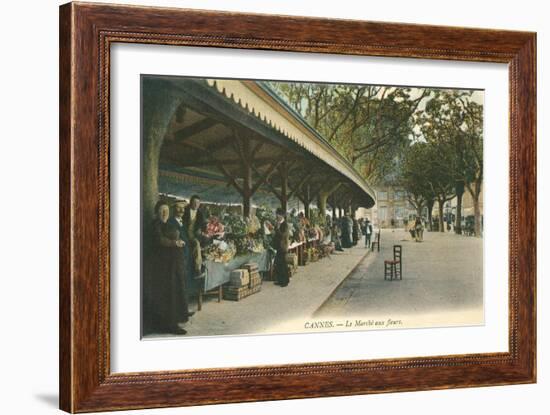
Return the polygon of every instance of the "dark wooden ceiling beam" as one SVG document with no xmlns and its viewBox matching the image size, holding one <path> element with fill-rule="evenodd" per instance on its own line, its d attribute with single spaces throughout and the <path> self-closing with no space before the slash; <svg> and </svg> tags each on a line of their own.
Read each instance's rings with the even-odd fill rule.
<svg viewBox="0 0 550 415">
<path fill-rule="evenodd" d="M 276 170 L 282 162 L 281 161 L 277 161 L 273 163 L 272 163 L 270 167 L 264 173 L 256 182 L 253 186 L 250 193 L 254 194 L 259 188 L 262 185 L 267 181 Z"/>
<path fill-rule="evenodd" d="M 231 185 L 243 196 L 245 195 L 245 192 L 243 188 L 237 183 L 235 178 L 226 168 L 223 164 L 219 163 L 216 164 L 218 168 L 226 178 Z"/>
<path fill-rule="evenodd" d="M 210 144 L 205 146 L 189 141 L 178 142 L 172 141 L 165 141 L 168 146 L 169 150 L 167 152 L 164 148 L 163 151 L 169 153 L 173 152 L 177 153 L 178 157 L 184 158 L 180 155 L 178 150 L 182 149 L 184 147 L 188 147 L 198 151 L 199 155 L 193 154 L 191 156 L 195 161 L 194 163 L 198 165 L 199 161 L 196 159 L 202 155 L 205 157 L 205 160 L 211 160 L 211 155 L 225 148 L 231 144 L 233 136 L 225 136 L 225 137 Z M 188 166 L 187 162 L 184 166 Z"/>
<path fill-rule="evenodd" d="M 281 192 L 271 183 L 269 179 L 267 179 L 265 184 L 266 184 L 274 195 L 280 200 L 281 200 L 283 196 Z"/>
<path fill-rule="evenodd" d="M 296 185 L 292 185 L 289 183 L 288 187 L 289 187 L 291 191 L 288 195 L 289 199 L 295 195 L 297 194 L 303 185 L 304 185 L 313 177 L 313 173 L 309 173 L 309 174 L 304 175 L 301 179 Z"/>
<path fill-rule="evenodd" d="M 206 118 L 193 124 L 189 126 L 183 128 L 179 130 L 174 133 L 174 141 L 179 142 L 183 141 L 190 137 L 200 133 L 212 127 L 218 123 L 218 121 L 214 119 L 210 118 Z"/>
<path fill-rule="evenodd" d="M 264 145 L 264 141 L 260 140 L 253 149 L 251 153 L 252 156 L 256 156 L 259 152 L 263 146 Z"/>
</svg>

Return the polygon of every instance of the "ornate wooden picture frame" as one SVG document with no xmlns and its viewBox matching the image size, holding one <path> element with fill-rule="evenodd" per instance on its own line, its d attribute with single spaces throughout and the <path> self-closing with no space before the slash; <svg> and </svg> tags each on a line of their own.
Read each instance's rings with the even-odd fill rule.
<svg viewBox="0 0 550 415">
<path fill-rule="evenodd" d="M 69 412 L 83 412 L 328 396 L 526 383 L 536 381 L 536 33 L 279 16 L 97 4 L 71 3 L 60 7 L 60 408 Z M 290 51 L 356 55 L 505 63 L 509 65 L 510 221 L 509 260 L 509 352 L 393 359 L 291 364 L 250 367 L 133 373 L 112 373 L 110 369 L 110 188 L 109 184 L 110 114 L 110 47 L 116 43 L 131 43 Z"/>
</svg>

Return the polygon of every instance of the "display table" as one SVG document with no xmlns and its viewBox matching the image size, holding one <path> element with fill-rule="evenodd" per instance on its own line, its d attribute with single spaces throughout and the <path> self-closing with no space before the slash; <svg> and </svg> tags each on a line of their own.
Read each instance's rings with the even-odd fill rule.
<svg viewBox="0 0 550 415">
<path fill-rule="evenodd" d="M 259 272 L 268 271 L 270 267 L 270 254 L 266 251 L 259 253 L 252 253 L 245 255 L 237 256 L 228 262 L 217 262 L 209 260 L 205 261 L 206 273 L 203 289 L 204 291 L 208 291 L 218 287 L 229 281 L 231 272 L 236 269 L 240 268 L 243 264 L 251 262 L 258 263 Z"/>
<path fill-rule="evenodd" d="M 230 275 L 233 270 L 240 268 L 245 264 L 250 262 L 257 263 L 259 272 L 268 271 L 271 267 L 271 256 L 267 250 L 260 253 L 251 253 L 247 255 L 243 255 L 237 256 L 228 262 L 218 262 L 207 259 L 204 263 L 206 269 L 205 273 L 205 277 L 200 279 L 199 283 L 198 298 L 198 310 L 202 310 L 202 305 L 203 297 L 207 295 L 216 295 L 220 303 L 223 296 L 223 284 L 230 282 Z"/>
</svg>

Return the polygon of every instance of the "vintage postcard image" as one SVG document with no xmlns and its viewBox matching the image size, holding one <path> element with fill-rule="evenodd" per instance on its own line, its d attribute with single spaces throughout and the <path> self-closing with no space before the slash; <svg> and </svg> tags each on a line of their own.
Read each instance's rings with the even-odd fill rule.
<svg viewBox="0 0 550 415">
<path fill-rule="evenodd" d="M 484 325 L 483 282 L 483 131 L 484 91 L 478 90 L 386 85 L 367 85 L 142 75 L 141 80 L 141 215 L 142 338 L 273 334 Z"/>
</svg>

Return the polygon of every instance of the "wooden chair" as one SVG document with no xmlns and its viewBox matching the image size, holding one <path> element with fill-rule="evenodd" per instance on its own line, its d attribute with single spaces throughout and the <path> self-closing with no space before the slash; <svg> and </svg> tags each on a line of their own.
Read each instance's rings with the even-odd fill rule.
<svg viewBox="0 0 550 415">
<path fill-rule="evenodd" d="M 395 275 L 395 262 L 392 260 L 385 260 L 384 263 L 384 279 L 387 280 L 393 280 Z"/>
<path fill-rule="evenodd" d="M 375 234 L 374 241 L 371 242 L 371 251 L 374 252 L 375 246 L 376 245 L 378 253 L 380 250 L 380 230 Z"/>
<path fill-rule="evenodd" d="M 402 280 L 402 245 L 393 245 L 393 260 L 384 260 L 384 279 L 387 280 L 387 279 L 392 280 L 397 279 Z"/>
<path fill-rule="evenodd" d="M 396 278 L 402 279 L 402 246 L 400 245 L 394 245 L 393 248 L 393 255 L 395 266 L 395 272 Z"/>
</svg>

